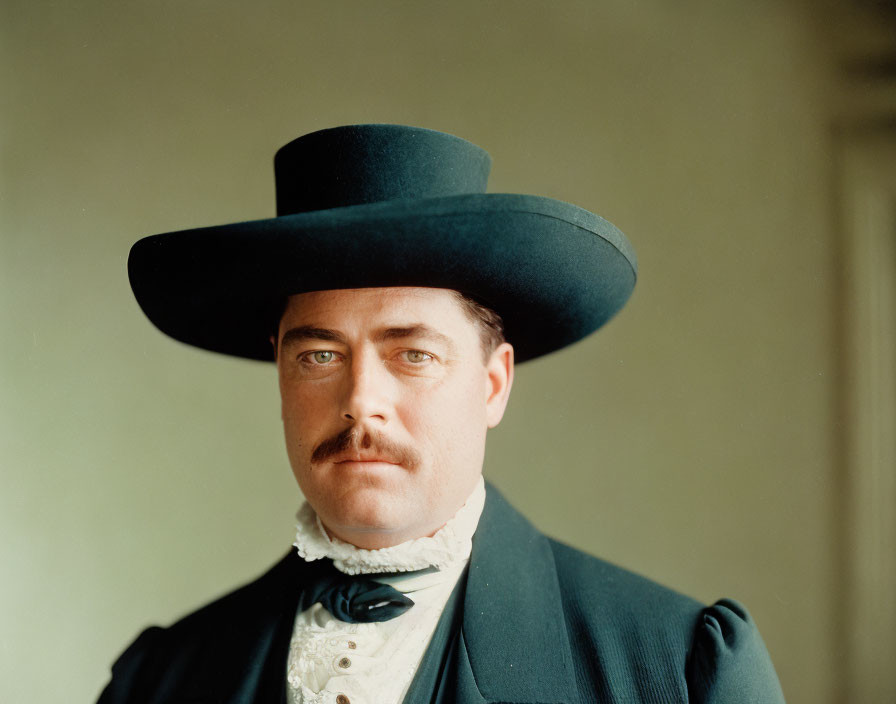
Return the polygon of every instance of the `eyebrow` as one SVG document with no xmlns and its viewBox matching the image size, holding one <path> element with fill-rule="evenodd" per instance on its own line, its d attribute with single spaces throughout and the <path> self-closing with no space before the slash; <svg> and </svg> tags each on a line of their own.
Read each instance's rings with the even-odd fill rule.
<svg viewBox="0 0 896 704">
<path fill-rule="evenodd" d="M 374 342 L 383 342 L 411 338 L 420 338 L 432 340 L 445 346 L 453 355 L 457 350 L 451 338 L 427 325 L 420 323 L 407 326 L 385 328 L 376 332 L 372 338 Z M 346 338 L 342 334 L 335 330 L 306 325 L 292 328 L 283 334 L 280 345 L 284 347 L 304 340 L 320 340 L 347 344 Z"/>
<path fill-rule="evenodd" d="M 443 345 L 453 354 L 456 352 L 456 347 L 450 337 L 422 323 L 419 323 L 404 327 L 390 327 L 377 332 L 373 337 L 374 341 L 379 342 L 401 339 L 412 338 L 419 338 L 432 340 Z"/>
<path fill-rule="evenodd" d="M 346 340 L 341 334 L 333 330 L 321 328 L 306 325 L 293 328 L 284 333 L 280 343 L 282 347 L 301 341 L 308 340 L 320 340 L 336 342 L 345 344 Z"/>
</svg>

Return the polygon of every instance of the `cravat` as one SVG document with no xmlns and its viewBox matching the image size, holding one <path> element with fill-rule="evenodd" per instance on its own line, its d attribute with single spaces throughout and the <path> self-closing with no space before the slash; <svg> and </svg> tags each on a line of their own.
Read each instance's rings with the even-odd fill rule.
<svg viewBox="0 0 896 704">
<path fill-rule="evenodd" d="M 311 607 L 314 603 L 319 603 L 337 619 L 350 623 L 364 623 L 385 621 L 399 616 L 415 604 L 412 600 L 393 587 L 373 580 L 370 575 L 348 575 L 337 570 L 328 558 L 310 563 L 311 569 L 307 570 L 304 576 L 299 606 L 301 611 Z M 394 572 L 378 576 L 385 577 L 395 576 Z"/>
</svg>

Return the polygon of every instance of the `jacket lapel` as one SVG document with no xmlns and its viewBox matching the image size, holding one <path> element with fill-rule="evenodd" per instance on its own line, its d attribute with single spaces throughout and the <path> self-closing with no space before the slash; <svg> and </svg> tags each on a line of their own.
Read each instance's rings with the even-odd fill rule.
<svg viewBox="0 0 896 704">
<path fill-rule="evenodd" d="M 232 621 L 227 631 L 215 646 L 214 677 L 202 678 L 208 688 L 197 701 L 221 702 L 227 704 L 286 704 L 286 669 L 289 645 L 300 592 L 299 588 L 305 564 L 292 549 L 286 556 L 257 581 L 239 592 L 240 598 L 234 602 L 230 611 Z"/>
<path fill-rule="evenodd" d="M 486 504 L 474 538 L 464 605 L 462 639 L 476 685 L 485 701 L 526 703 L 574 701 L 574 672 L 561 596 L 553 554 L 547 539 L 507 503 L 495 487 L 488 484 Z"/>
</svg>

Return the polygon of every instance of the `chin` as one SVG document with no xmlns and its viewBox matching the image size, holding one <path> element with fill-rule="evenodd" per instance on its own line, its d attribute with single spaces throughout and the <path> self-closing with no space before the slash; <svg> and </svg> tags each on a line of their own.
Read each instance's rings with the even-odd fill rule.
<svg viewBox="0 0 896 704">
<path fill-rule="evenodd" d="M 410 525 L 416 522 L 425 512 L 419 502 L 413 501 L 409 504 L 407 499 L 381 487 L 373 486 L 364 486 L 341 492 L 337 501 L 329 501 L 317 511 L 327 529 L 341 539 L 357 545 L 360 540 L 383 547 L 420 536 L 408 535 Z M 367 544 L 358 547 L 369 547 Z"/>
</svg>

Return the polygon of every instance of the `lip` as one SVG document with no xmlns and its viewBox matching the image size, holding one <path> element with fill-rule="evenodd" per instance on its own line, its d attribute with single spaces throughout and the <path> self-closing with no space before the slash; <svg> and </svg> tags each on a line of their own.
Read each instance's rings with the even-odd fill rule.
<svg viewBox="0 0 896 704">
<path fill-rule="evenodd" d="M 335 464 L 348 464 L 365 465 L 380 464 L 397 465 L 398 463 L 384 457 L 370 456 L 356 456 L 342 456 L 336 457 L 331 461 Z"/>
<path fill-rule="evenodd" d="M 401 469 L 401 465 L 396 463 L 383 460 L 366 460 L 360 461 L 352 459 L 348 459 L 337 462 L 332 465 L 335 471 L 345 473 L 354 476 L 389 476 Z"/>
</svg>

